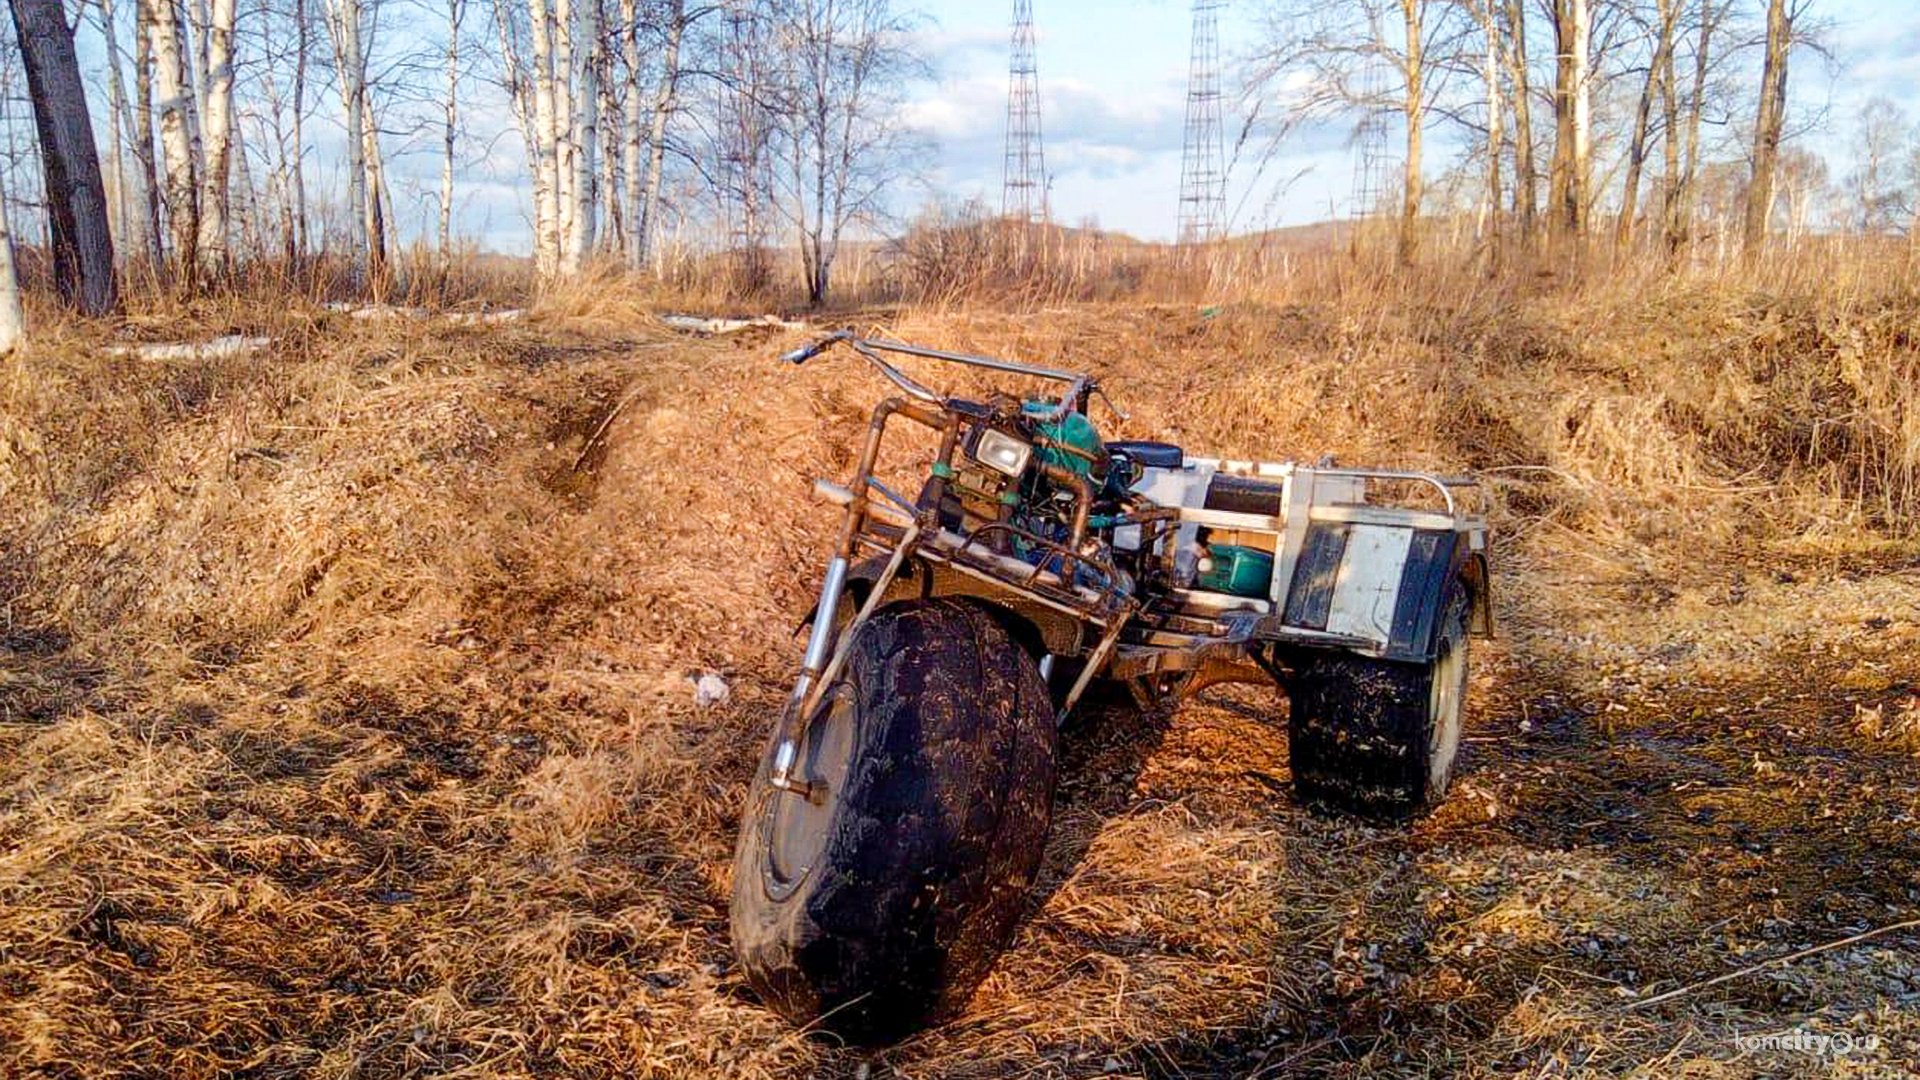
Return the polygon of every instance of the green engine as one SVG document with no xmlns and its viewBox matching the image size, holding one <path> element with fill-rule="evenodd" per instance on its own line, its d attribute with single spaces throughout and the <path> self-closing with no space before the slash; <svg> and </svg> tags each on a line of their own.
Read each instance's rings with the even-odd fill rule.
<svg viewBox="0 0 1920 1080">
<path fill-rule="evenodd" d="M 1054 413 L 1060 407 L 1058 402 L 1039 399 L 1023 403 L 1023 413 L 1033 422 L 1038 459 L 1042 462 L 1064 467 L 1097 483 L 1105 480 L 1110 460 L 1100 435 L 1090 419 L 1080 412 L 1072 411 L 1059 420 L 1050 421 L 1041 419 Z"/>
</svg>

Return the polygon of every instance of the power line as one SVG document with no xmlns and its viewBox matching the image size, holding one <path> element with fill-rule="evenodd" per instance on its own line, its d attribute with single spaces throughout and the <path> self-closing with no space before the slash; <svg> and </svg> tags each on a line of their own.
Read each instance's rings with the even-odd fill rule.
<svg viewBox="0 0 1920 1080">
<path fill-rule="evenodd" d="M 1220 236 L 1224 228 L 1225 182 L 1219 48 L 1218 13 L 1225 0 L 1194 0 L 1193 23 L 1177 233 L 1180 243 L 1204 242 Z"/>
<path fill-rule="evenodd" d="M 1048 217 L 1046 172 L 1042 147 L 1041 121 L 1031 0 L 1015 0 L 1013 11 L 1003 184 L 1002 214 L 1030 221 L 1044 221 Z"/>
</svg>

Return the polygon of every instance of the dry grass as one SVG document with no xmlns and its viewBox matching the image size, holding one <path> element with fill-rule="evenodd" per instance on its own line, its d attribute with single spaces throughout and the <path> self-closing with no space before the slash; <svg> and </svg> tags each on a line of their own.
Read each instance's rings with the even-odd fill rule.
<svg viewBox="0 0 1920 1080">
<path fill-rule="evenodd" d="M 1164 434 L 1208 451 L 1482 468 L 1493 481 L 1505 638 L 1479 656 L 1479 703 L 1460 793 L 1435 819 L 1403 834 L 1313 816 L 1293 805 L 1270 694 L 1217 692 L 1174 717 L 1100 713 L 1069 738 L 1059 813 L 1032 919 L 964 1018 L 873 1056 L 798 1037 L 752 1002 L 732 968 L 723 918 L 734 817 L 770 707 L 783 690 L 830 520 L 803 497 L 811 476 L 845 471 L 878 385 L 846 358 L 781 370 L 769 360 L 786 338 L 684 339 L 646 320 L 675 288 L 606 278 L 541 300 L 533 321 L 512 328 L 347 320 L 306 306 L 219 299 L 134 320 L 143 339 L 242 330 L 279 338 L 256 358 L 152 363 L 106 356 L 107 330 L 38 318 L 35 343 L 0 373 L 0 913 L 0 1072 L 10 1075 L 543 1076 L 1060 1075 L 1753 1075 L 1806 1063 L 1741 1057 L 1729 1035 L 1807 1023 L 1881 1033 L 1892 1050 L 1817 1067 L 1893 1076 L 1920 1051 L 1920 977 L 1907 940 L 1887 939 L 1642 1013 L 1622 1012 L 1630 988 L 1667 987 L 1892 916 L 1917 895 L 1913 764 L 1889 734 L 1914 681 L 1920 586 L 1913 576 L 1919 367 L 1911 277 L 1761 269 L 1740 289 L 1689 278 L 1404 277 L 1328 259 L 1204 313 L 1191 303 L 1071 303 L 1031 291 L 998 310 L 962 302 L 852 315 L 918 341 L 1076 362 L 1107 373 L 1137 436 Z M 708 671 L 734 684 L 724 706 L 697 708 L 687 678 Z M 1884 709 L 1885 725 L 1856 730 L 1857 709 Z"/>
</svg>

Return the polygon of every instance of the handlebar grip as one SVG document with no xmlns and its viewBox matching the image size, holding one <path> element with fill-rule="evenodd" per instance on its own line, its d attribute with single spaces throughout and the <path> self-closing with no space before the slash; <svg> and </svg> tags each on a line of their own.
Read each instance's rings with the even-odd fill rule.
<svg viewBox="0 0 1920 1080">
<path fill-rule="evenodd" d="M 783 361 L 797 365 L 809 360 L 837 342 L 853 338 L 853 331 L 844 329 L 828 335 L 808 345 L 784 354 L 779 358 Z"/>
</svg>

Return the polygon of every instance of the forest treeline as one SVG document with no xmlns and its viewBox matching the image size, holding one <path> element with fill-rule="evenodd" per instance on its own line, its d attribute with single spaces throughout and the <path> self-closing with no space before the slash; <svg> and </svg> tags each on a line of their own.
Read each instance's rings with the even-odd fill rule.
<svg viewBox="0 0 1920 1080">
<path fill-rule="evenodd" d="M 952 244 L 926 235 L 958 228 L 1019 245 L 986 208 L 935 201 L 909 222 L 932 147 L 907 121 L 907 102 L 934 74 L 925 17 L 885 0 L 9 0 L 17 50 L 0 50 L 0 104 L 6 139 L 0 217 L 22 226 L 0 253 L 0 285 L 14 281 L 19 246 L 68 304 L 90 315 L 112 311 L 129 281 L 185 294 L 261 264 L 294 271 L 323 261 L 356 288 L 383 291 L 403 250 L 444 258 L 474 253 L 460 229 L 457 189 L 468 167 L 496 156 L 500 137 L 520 142 L 534 272 L 547 284 L 609 265 L 660 275 L 673 260 L 728 251 L 736 285 L 753 290 L 781 260 L 811 305 L 828 301 L 850 238 L 912 237 L 887 249 L 907 268 Z M 1249 46 L 1235 50 L 1242 119 L 1230 158 L 1251 190 L 1305 125 L 1339 125 L 1384 153 L 1358 161 L 1357 208 L 1392 220 L 1399 258 L 1415 260 L 1434 219 L 1470 220 L 1476 260 L 1607 245 L 1675 256 L 1704 244 L 1755 252 L 1817 233 L 1911 234 L 1920 208 L 1920 141 L 1900 104 L 1873 97 L 1853 117 L 1832 117 L 1816 101 L 1835 64 L 1832 23 L 1808 0 L 1258 0 Z M 438 158 L 438 188 L 397 198 L 394 159 Z M 1811 131 L 1846 128 L 1846 162 L 1826 162 Z M 0 323 L 18 334 L 18 299 L 5 287 Z"/>
</svg>

